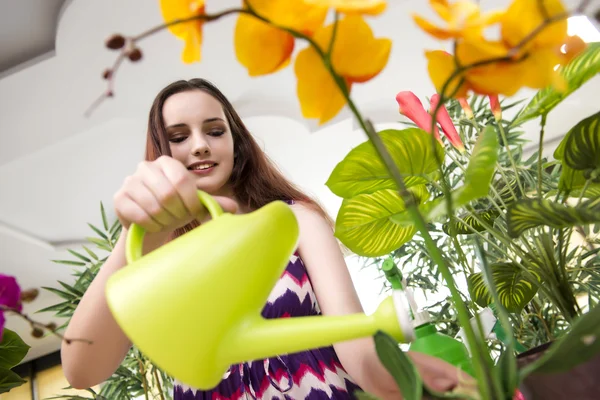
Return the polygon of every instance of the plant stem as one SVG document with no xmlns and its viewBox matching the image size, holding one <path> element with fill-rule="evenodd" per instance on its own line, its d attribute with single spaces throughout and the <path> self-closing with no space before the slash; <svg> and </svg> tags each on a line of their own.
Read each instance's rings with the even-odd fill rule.
<svg viewBox="0 0 600 400">
<path fill-rule="evenodd" d="M 32 328 L 37 328 L 48 331 L 55 336 L 59 337 L 62 340 L 66 342 L 64 343 L 70 344 L 73 342 L 82 342 L 92 344 L 93 342 L 89 340 L 85 339 L 77 339 L 67 338 L 62 335 L 52 328 L 50 324 L 45 324 L 31 319 L 28 315 L 23 313 L 17 309 L 9 307 L 5 305 L 0 304 L 0 311 L 5 312 L 9 312 L 15 314 L 19 316 L 28 322 Z"/>
<path fill-rule="evenodd" d="M 525 192 L 519 178 L 518 168 L 517 167 L 514 159 L 512 155 L 508 141 L 501 121 L 500 120 L 497 124 L 504 144 L 506 147 L 507 154 L 510 162 L 515 174 L 515 177 L 521 193 L 524 197 Z"/>
<path fill-rule="evenodd" d="M 543 144 L 547 114 L 542 114 L 540 125 L 539 147 L 538 148 L 538 197 L 541 201 L 542 197 L 542 160 Z"/>
<path fill-rule="evenodd" d="M 153 366 L 152 369 L 152 373 L 156 381 L 157 387 L 158 392 L 161 400 L 165 400 L 161 383 L 160 378 L 157 371 L 156 367 Z"/>
</svg>

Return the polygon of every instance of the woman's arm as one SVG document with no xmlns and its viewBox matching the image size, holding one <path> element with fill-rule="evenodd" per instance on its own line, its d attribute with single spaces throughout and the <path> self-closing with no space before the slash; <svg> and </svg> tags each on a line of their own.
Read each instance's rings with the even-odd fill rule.
<svg viewBox="0 0 600 400">
<path fill-rule="evenodd" d="M 316 212 L 301 204 L 294 204 L 293 208 L 300 226 L 299 253 L 304 262 L 310 277 L 320 309 L 324 315 L 340 315 L 363 312 L 362 307 L 352 281 L 339 245 L 327 221 Z M 368 337 L 335 344 L 334 347 L 344 368 L 362 389 L 384 399 L 401 399 L 402 397 L 395 381 L 382 364 L 377 355 L 373 338 Z M 458 381 L 458 370 L 443 361 L 421 354 L 408 352 L 427 384 L 434 389 L 443 391 L 454 387 Z"/>
<path fill-rule="evenodd" d="M 105 295 L 105 286 L 108 279 L 111 275 L 126 265 L 124 249 L 127 229 L 123 228 L 121 235 L 114 249 L 83 296 L 64 334 L 68 338 L 78 338 L 92 341 L 92 344 L 76 341 L 69 343 L 63 342 L 61 349 L 62 364 L 65 376 L 72 387 L 82 389 L 94 386 L 108 379 L 118 367 L 126 355 L 132 344 L 117 324 L 108 307 Z M 150 252 L 165 242 L 168 234 L 148 234 L 144 244 L 145 253 Z"/>
</svg>

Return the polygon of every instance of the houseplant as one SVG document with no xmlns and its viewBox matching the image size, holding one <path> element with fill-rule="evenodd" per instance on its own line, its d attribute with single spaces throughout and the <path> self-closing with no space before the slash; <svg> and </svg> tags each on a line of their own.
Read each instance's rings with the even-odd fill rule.
<svg viewBox="0 0 600 400">
<path fill-rule="evenodd" d="M 384 69 L 392 42 L 374 37 L 363 16 L 385 12 L 385 1 L 363 0 L 245 1 L 243 7 L 206 15 L 203 1 L 160 2 L 166 23 L 134 37 L 112 35 L 106 45 L 120 51 L 114 65 L 103 73 L 109 85 L 101 100 L 115 95 L 114 78 L 124 58 L 136 62 L 143 56 L 138 44 L 146 37 L 166 28 L 185 42 L 183 62 L 200 61 L 202 25 L 232 14 L 239 14 L 235 37 L 237 58 L 252 76 L 275 72 L 289 63 L 296 38 L 309 44 L 297 55 L 294 67 L 298 81 L 297 91 L 303 115 L 326 123 L 346 104 L 370 140 L 350 153 L 333 172 L 327 186 L 345 199 L 336 222 L 336 234 L 347 247 L 364 256 L 381 256 L 397 249 L 419 232 L 426 253 L 450 290 L 452 302 L 472 355 L 478 391 L 460 394 L 467 397 L 491 399 L 510 398 L 521 381 L 534 372 L 570 369 L 595 353 L 600 342 L 595 341 L 599 307 L 582 314 L 573 298 L 574 289 L 566 275 L 566 228 L 596 222 L 597 197 L 592 197 L 596 187 L 598 151 L 594 119 L 574 126 L 559 155 L 562 181 L 556 193 L 541 187 L 544 164 L 538 158 L 535 191 L 525 189 L 513 150 L 504 145 L 509 141 L 503 124 L 472 122 L 474 144 L 456 155 L 451 147 L 440 145 L 435 134 L 440 111 L 450 98 L 465 99 L 469 93 L 511 96 L 524 86 L 541 90 L 517 118 L 520 122 L 541 116 L 544 126 L 548 112 L 560 101 L 599 71 L 597 46 L 589 46 L 583 53 L 581 41 L 566 35 L 566 17 L 583 11 L 591 2 L 583 0 L 576 10 L 566 10 L 558 0 L 514 0 L 507 10 L 482 15 L 475 2 L 431 0 L 432 7 L 448 21 L 448 28 L 440 28 L 417 16 L 416 23 L 435 37 L 454 40 L 453 52 L 427 51 L 429 73 L 440 96 L 432 110 L 431 128 L 378 132 L 362 115 L 350 97 L 351 86 L 368 80 Z M 566 334 L 550 347 L 546 355 L 518 372 L 510 312 L 529 302 L 537 295 L 547 300 L 566 322 Z M 497 364 L 492 360 L 488 347 L 469 322 L 469 310 L 454 281 L 450 266 L 458 263 L 469 269 L 476 262 L 482 273 L 470 271 L 472 301 L 494 304 L 506 335 Z M 422 386 L 414 367 L 388 336 L 379 333 L 376 337 L 380 357 L 396 379 L 406 399 L 421 398 Z M 446 223 L 457 260 L 445 257 L 432 239 L 431 224 Z M 451 157 L 463 157 L 464 178 L 454 190 L 448 182 Z M 457 236 L 463 230 L 479 232 L 471 244 L 476 260 L 461 256 L 461 245 Z M 513 297 L 504 295 L 501 276 L 518 276 L 523 283 Z M 500 37 L 495 42 L 483 38 L 484 27 L 500 24 Z M 270 35 L 272 47 L 256 47 L 261 35 Z M 555 236 L 561 250 L 552 259 L 550 245 Z M 334 11 L 333 23 L 322 26 L 329 9 Z M 525 286 L 537 287 L 540 293 L 522 292 Z M 578 195 L 578 201 L 572 207 L 562 204 Z M 585 356 L 577 356 L 566 348 L 578 348 Z M 489 235 L 506 247 L 496 248 Z M 409 148 L 414 158 L 404 157 Z M 360 229 L 367 221 L 371 230 Z M 540 228 L 550 221 L 551 228 Z M 371 163 L 361 167 L 360 160 Z M 480 213 L 492 211 L 485 217 Z"/>
</svg>

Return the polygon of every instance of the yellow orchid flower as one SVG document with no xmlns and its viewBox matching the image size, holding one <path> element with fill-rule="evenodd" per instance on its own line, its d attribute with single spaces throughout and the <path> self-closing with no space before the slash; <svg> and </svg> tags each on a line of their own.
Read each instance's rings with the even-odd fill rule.
<svg viewBox="0 0 600 400">
<path fill-rule="evenodd" d="M 385 0 L 305 0 L 306 3 L 323 7 L 332 8 L 341 13 L 346 14 L 355 14 L 378 15 L 385 11 L 387 5 Z"/>
<path fill-rule="evenodd" d="M 448 85 L 445 95 L 449 95 L 456 91 L 455 97 L 464 97 L 469 90 L 480 94 L 512 96 L 523 87 L 540 89 L 553 84 L 559 90 L 564 87 L 564 82 L 556 67 L 581 49 L 581 45 L 577 39 L 568 38 L 566 20 L 552 23 L 532 36 L 547 19 L 561 15 L 566 11 L 559 0 L 514 0 L 502 17 L 501 22 L 502 39 L 497 41 L 489 41 L 482 37 L 472 36 L 462 38 L 457 41 L 455 56 L 459 65 L 466 66 L 482 63 L 479 67 L 466 69 Z M 451 55 L 442 51 L 426 52 L 429 74 L 438 91 L 441 91 L 444 83 L 455 72 L 455 64 Z M 564 44 L 567 54 L 561 54 L 560 49 Z M 491 63 L 482 64 L 492 59 L 504 59 Z"/>
<path fill-rule="evenodd" d="M 182 55 L 182 59 L 184 63 L 191 63 L 201 61 L 202 27 L 204 21 L 200 20 L 195 20 L 186 23 L 176 24 L 168 27 L 169 31 L 178 38 L 184 41 L 184 49 Z M 166 23 L 176 20 L 192 17 L 195 15 L 203 15 L 205 12 L 205 0 L 160 0 L 160 7 L 163 18 Z"/>
<path fill-rule="evenodd" d="M 240 14 L 236 23 L 234 38 L 234 42 L 237 60 L 247 69 L 250 76 L 257 76 L 272 73 L 288 65 L 294 48 L 294 38 L 290 33 L 272 26 L 250 15 Z M 257 14 L 282 27 L 292 29 L 310 35 L 323 24 L 328 10 L 324 7 L 309 5 L 302 0 L 251 0 L 250 5 Z"/>
<path fill-rule="evenodd" d="M 371 29 L 361 16 L 349 15 L 339 21 L 335 40 L 331 56 L 331 62 L 334 70 L 343 77 L 349 92 L 352 84 L 368 81 L 380 73 L 387 63 L 391 49 L 391 40 L 383 38 L 375 38 Z M 303 116 L 307 118 L 317 118 L 321 125 L 334 117 L 342 109 L 346 102 L 344 96 L 327 70 L 317 52 L 310 47 L 299 52 L 295 64 L 295 71 L 297 79 L 297 93 L 300 103 Z M 317 30 L 313 38 L 321 49 L 327 49 L 333 32 L 333 24 Z"/>
<path fill-rule="evenodd" d="M 413 19 L 418 26 L 433 37 L 443 40 L 454 38 L 477 36 L 481 36 L 484 28 L 489 25 L 499 22 L 503 14 L 499 11 L 490 12 L 482 15 L 478 5 L 471 1 L 467 0 L 460 0 L 450 4 L 447 0 L 430 0 L 430 5 L 443 20 L 447 23 L 447 28 L 439 27 L 418 15 L 413 15 Z"/>
</svg>

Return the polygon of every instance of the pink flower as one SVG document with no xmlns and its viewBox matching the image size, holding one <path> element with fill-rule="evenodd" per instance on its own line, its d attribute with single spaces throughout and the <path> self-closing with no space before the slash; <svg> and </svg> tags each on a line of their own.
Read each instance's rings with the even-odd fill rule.
<svg viewBox="0 0 600 400">
<path fill-rule="evenodd" d="M 412 121 L 420 128 L 431 133 L 432 115 L 427 112 L 418 98 L 413 92 L 407 91 L 402 91 L 397 94 L 396 99 L 400 107 L 399 112 L 408 118 Z M 437 114 L 437 118 L 433 133 L 438 140 L 440 140 L 440 135 L 438 130 L 437 123 L 440 124 L 445 135 L 453 146 L 461 151 L 465 150 L 462 142 L 452 122 L 445 106 L 441 106 Z M 434 111 L 439 101 L 439 95 L 435 94 L 431 99 L 430 108 L 430 112 Z"/>
<path fill-rule="evenodd" d="M 22 306 L 20 299 L 21 294 L 21 290 L 15 278 L 11 276 L 0 274 L 0 304 L 10 308 L 16 309 L 21 312 Z M 0 342 L 2 339 L 2 335 L 4 328 L 5 321 L 4 314 L 2 310 L 0 310 Z"/>
<path fill-rule="evenodd" d="M 500 104 L 498 95 L 489 95 L 488 97 L 491 110 L 496 120 L 496 121 L 500 121 L 502 118 L 502 110 Z"/>
<path fill-rule="evenodd" d="M 460 137 L 447 111 L 446 107 L 442 105 L 439 109 L 437 115 L 437 121 L 440 125 L 446 137 L 453 146 L 460 151 L 464 151 L 464 146 Z M 440 98 L 439 94 L 436 93 L 431 97 L 430 102 L 430 113 L 434 112 L 438 105 Z"/>
<path fill-rule="evenodd" d="M 462 97 L 460 98 L 458 98 L 459 103 L 461 106 L 467 117 L 467 118 L 472 119 L 474 118 L 474 114 L 472 109 L 469 104 L 466 98 Z"/>
<path fill-rule="evenodd" d="M 515 389 L 515 394 L 514 392 L 513 400 L 525 400 L 525 398 L 523 394 L 517 389 Z"/>
<path fill-rule="evenodd" d="M 411 120 L 420 128 L 431 133 L 432 118 L 430 114 L 426 111 L 418 97 L 412 91 L 402 91 L 397 94 L 396 99 L 399 105 L 399 112 Z M 435 136 L 438 140 L 440 138 L 437 126 L 435 126 L 434 131 Z"/>
</svg>

